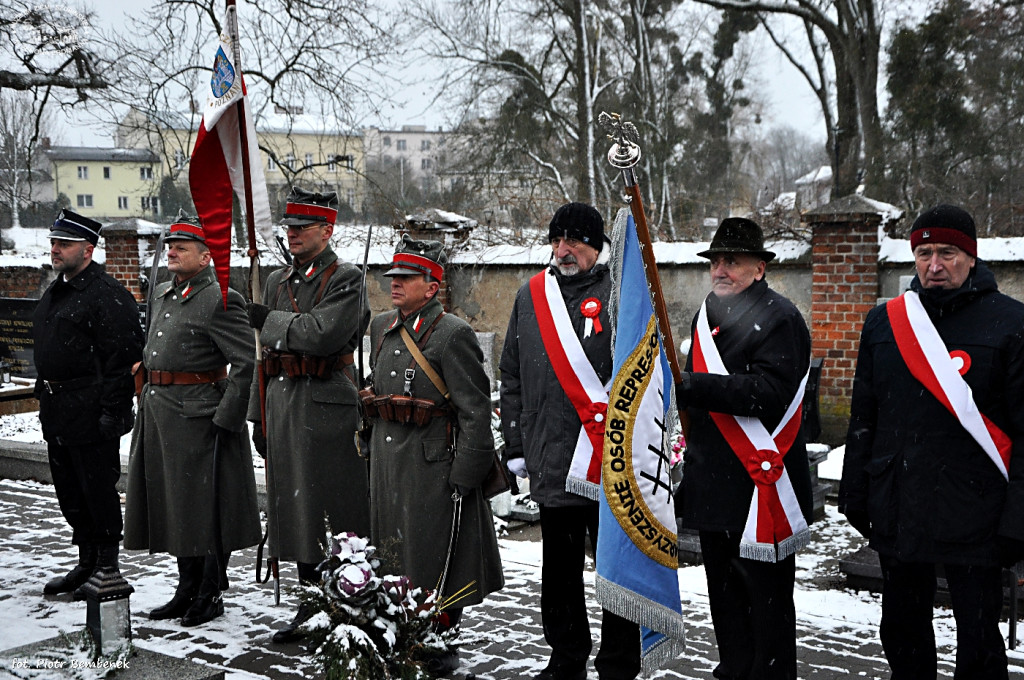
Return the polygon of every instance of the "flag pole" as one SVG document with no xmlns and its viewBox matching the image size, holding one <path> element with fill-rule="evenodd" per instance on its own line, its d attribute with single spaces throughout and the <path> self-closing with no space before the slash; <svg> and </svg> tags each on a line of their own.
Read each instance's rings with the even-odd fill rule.
<svg viewBox="0 0 1024 680">
<path fill-rule="evenodd" d="M 246 113 L 246 100 L 241 65 L 236 0 L 226 0 L 227 26 L 228 34 L 231 41 L 233 63 L 242 80 L 243 96 L 236 102 L 241 152 L 244 189 L 244 210 L 247 229 L 248 251 L 250 262 L 250 272 L 249 279 L 251 300 L 256 303 L 262 303 L 259 251 L 257 247 Z M 266 376 L 262 360 L 262 349 L 259 329 L 254 329 L 256 352 L 255 361 L 258 381 L 261 419 L 260 426 L 265 441 L 267 433 L 266 422 Z M 269 574 L 274 580 L 274 594 L 275 604 L 280 604 L 280 590 L 279 561 L 277 557 L 268 556 L 267 563 Z M 269 476 L 269 455 L 265 460 L 265 474 Z M 260 545 L 260 549 L 269 535 L 265 533 Z M 259 558 L 257 558 L 257 580 L 259 580 Z"/>
<path fill-rule="evenodd" d="M 674 385 L 681 381 L 681 374 L 659 273 L 653 250 L 652 242 L 638 182 L 634 168 L 641 156 L 638 131 L 632 123 L 622 120 L 620 115 L 600 112 L 597 123 L 607 130 L 608 136 L 613 142 L 607 157 L 610 164 L 622 172 L 626 195 L 635 223 L 648 286 L 672 375 Z M 684 438 L 689 435 L 689 420 L 684 410 L 680 410 L 679 415 Z"/>
<path fill-rule="evenodd" d="M 246 97 L 242 96 L 236 103 L 239 125 L 244 187 L 244 210 L 247 229 L 248 245 L 247 253 L 250 259 L 250 289 L 252 300 L 257 303 L 262 303 L 259 252 L 256 244 L 255 223 L 252 195 L 252 186 L 246 118 Z M 226 0 L 228 32 L 232 47 L 232 57 L 236 69 L 241 75 L 239 35 L 237 21 L 237 10 L 235 0 Z M 259 345 L 257 329 L 257 346 Z"/>
</svg>

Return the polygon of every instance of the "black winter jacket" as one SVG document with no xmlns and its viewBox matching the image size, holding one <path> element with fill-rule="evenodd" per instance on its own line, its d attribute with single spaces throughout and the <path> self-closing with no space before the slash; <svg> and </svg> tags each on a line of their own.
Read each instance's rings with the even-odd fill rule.
<svg viewBox="0 0 1024 680">
<path fill-rule="evenodd" d="M 1008 482 L 953 415 L 911 375 L 897 348 L 885 305 L 877 307 L 868 314 L 862 333 L 855 379 L 839 500 L 841 512 L 867 512 L 872 523 L 870 545 L 880 553 L 908 561 L 996 565 L 996 535 L 1024 540 L 1024 409 L 1020 403 L 1024 390 L 1024 304 L 998 292 L 992 272 L 979 262 L 959 290 L 923 290 L 915 277 L 912 285 L 949 351 L 963 350 L 970 358 L 964 377 L 982 414 L 995 423 L 1014 442 Z"/>
<path fill-rule="evenodd" d="M 676 511 L 688 528 L 710 531 L 742 531 L 755 487 L 748 473 L 710 417 L 710 411 L 758 418 L 770 432 L 778 425 L 809 367 L 810 359 L 810 336 L 800 311 L 787 299 L 769 288 L 764 278 L 737 295 L 722 299 L 710 293 L 706 299 L 709 324 L 715 334 L 715 344 L 730 375 L 724 376 L 693 372 L 692 354 L 687 360 L 688 377 L 677 391 L 678 406 L 686 409 L 692 424 L 685 454 L 682 485 L 676 497 Z M 812 496 L 805 440 L 801 431 L 783 460 L 805 518 L 811 523 Z M 695 315 L 691 331 L 697 326 Z"/>
<path fill-rule="evenodd" d="M 68 282 L 60 275 L 43 294 L 33 314 L 34 359 L 38 377 L 34 392 L 40 403 L 40 419 L 44 440 L 59 445 L 77 445 L 118 437 L 132 429 L 134 386 L 130 371 L 133 364 L 142 359 L 143 334 L 136 302 L 127 289 L 93 262 Z M 46 386 L 46 381 L 72 381 L 64 390 L 59 385 L 51 392 Z M 100 417 L 106 415 L 111 429 L 100 432 Z"/>
<path fill-rule="evenodd" d="M 581 426 L 579 416 L 558 381 L 541 339 L 528 282 L 518 291 L 506 334 L 499 366 L 501 374 L 501 413 L 503 433 L 509 458 L 525 456 L 530 480 L 531 498 L 540 504 L 553 507 L 592 504 L 590 499 L 565 491 L 565 483 Z M 611 287 L 610 269 L 604 264 L 597 264 L 588 272 L 571 277 L 555 272 L 570 319 L 585 352 L 602 383 L 607 383 L 612 372 L 611 337 L 608 304 Z M 581 303 L 592 296 L 601 302 L 599 320 L 603 331 L 584 338 L 585 317 L 581 314 Z"/>
</svg>

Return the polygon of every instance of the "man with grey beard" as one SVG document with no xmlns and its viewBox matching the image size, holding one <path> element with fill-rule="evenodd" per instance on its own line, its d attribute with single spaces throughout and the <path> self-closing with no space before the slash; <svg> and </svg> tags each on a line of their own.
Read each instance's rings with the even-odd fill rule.
<svg viewBox="0 0 1024 680">
<path fill-rule="evenodd" d="M 542 577 L 541 610 L 545 639 L 552 649 L 547 667 L 534 677 L 538 680 L 583 680 L 587 675 L 587 663 L 592 647 L 583 586 L 586 536 L 596 550 L 598 519 L 596 495 L 582 496 L 569 474 L 573 458 L 591 460 L 603 436 L 603 417 L 612 370 L 611 333 L 608 305 L 611 288 L 610 270 L 601 258 L 605 240 L 603 216 L 594 208 L 582 203 L 569 203 L 557 209 L 548 227 L 553 262 L 519 289 L 507 330 L 500 365 L 502 427 L 509 457 L 508 468 L 519 477 L 529 476 L 531 497 L 539 504 L 542 535 Z M 594 664 L 601 680 L 632 680 L 640 672 L 640 639 L 637 625 L 610 612 L 603 611 L 601 645 Z M 592 390 L 566 388 L 572 384 L 594 386 Z"/>
</svg>

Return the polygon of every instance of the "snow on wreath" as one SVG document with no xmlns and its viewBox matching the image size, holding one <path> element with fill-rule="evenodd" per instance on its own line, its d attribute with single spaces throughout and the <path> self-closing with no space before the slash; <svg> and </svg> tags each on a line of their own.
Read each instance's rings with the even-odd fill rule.
<svg viewBox="0 0 1024 680">
<path fill-rule="evenodd" d="M 323 578 L 319 584 L 299 587 L 299 597 L 313 614 L 303 625 L 313 641 L 314 657 L 329 680 L 352 679 L 378 680 L 393 678 L 408 680 L 431 677 L 425 667 L 430 658 L 453 650 L 458 628 L 449 628 L 444 609 L 462 599 L 475 584 L 471 583 L 444 601 L 438 601 L 436 591 L 415 587 L 405 575 L 377 575 L 382 566 L 375 546 L 353 533 L 331 534 L 329 530 L 327 557 L 317 568 Z"/>
</svg>

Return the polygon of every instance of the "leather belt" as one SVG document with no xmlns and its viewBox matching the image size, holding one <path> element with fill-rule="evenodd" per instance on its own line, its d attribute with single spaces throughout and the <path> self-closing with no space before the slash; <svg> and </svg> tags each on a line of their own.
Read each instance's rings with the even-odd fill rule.
<svg viewBox="0 0 1024 680">
<path fill-rule="evenodd" d="M 221 367 L 215 370 L 199 372 L 182 372 L 151 370 L 147 371 L 148 384 L 161 386 L 178 385 L 191 385 L 213 383 L 227 378 L 227 367 Z"/>
<path fill-rule="evenodd" d="M 270 378 L 285 372 L 290 378 L 308 377 L 327 378 L 335 371 L 344 369 L 354 364 L 354 353 L 341 354 L 335 359 L 295 353 L 274 351 L 265 349 L 263 357 L 263 367 L 265 374 Z"/>
<path fill-rule="evenodd" d="M 90 386 L 99 382 L 95 376 L 87 376 L 78 378 L 58 381 L 41 380 L 41 382 L 45 391 L 51 394 L 56 394 L 61 392 L 84 388 Z"/>
</svg>

